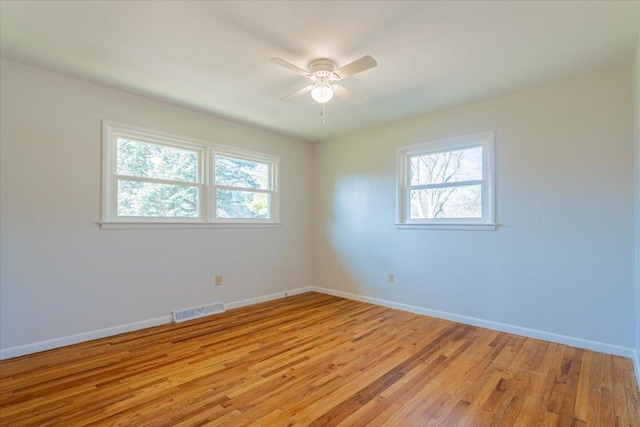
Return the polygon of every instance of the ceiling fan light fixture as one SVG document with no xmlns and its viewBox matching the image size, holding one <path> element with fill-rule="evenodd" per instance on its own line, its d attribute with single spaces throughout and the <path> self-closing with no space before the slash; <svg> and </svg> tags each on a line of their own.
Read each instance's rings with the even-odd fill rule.
<svg viewBox="0 0 640 427">
<path fill-rule="evenodd" d="M 311 94 L 312 98 L 317 102 L 323 104 L 329 101 L 333 96 L 334 92 L 330 85 L 325 82 L 321 82 L 312 89 Z"/>
<path fill-rule="evenodd" d="M 319 58 L 311 61 L 308 65 L 308 70 L 303 69 L 280 58 L 271 58 L 272 62 L 278 65 L 312 80 L 312 84 L 298 90 L 289 95 L 285 96 L 281 101 L 288 102 L 297 97 L 311 93 L 312 98 L 323 106 L 332 99 L 334 95 L 353 103 L 357 103 L 362 101 L 362 97 L 348 90 L 335 82 L 377 66 L 377 61 L 368 55 L 341 67 L 339 69 L 335 61 L 325 58 Z"/>
</svg>

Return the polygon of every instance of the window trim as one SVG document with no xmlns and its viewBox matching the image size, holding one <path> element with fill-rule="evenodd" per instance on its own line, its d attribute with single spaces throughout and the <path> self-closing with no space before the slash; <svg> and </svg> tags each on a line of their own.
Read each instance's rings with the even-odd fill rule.
<svg viewBox="0 0 640 427">
<path fill-rule="evenodd" d="M 397 148 L 397 215 L 395 225 L 400 229 L 466 230 L 495 230 L 497 225 L 495 221 L 495 131 L 490 131 L 434 141 Z M 482 166 L 483 176 L 481 180 L 466 181 L 459 185 L 467 185 L 471 182 L 481 184 L 482 218 L 450 218 L 416 219 L 408 218 L 410 198 L 406 195 L 410 187 L 417 187 L 409 185 L 408 164 L 411 158 L 416 156 L 464 149 L 482 146 Z M 443 185 L 432 185 L 439 188 Z"/>
<path fill-rule="evenodd" d="M 247 228 L 280 227 L 279 167 L 280 161 L 278 156 L 233 147 L 197 139 L 174 135 L 107 120 L 102 120 L 102 170 L 101 221 L 98 223 L 102 229 L 148 229 L 171 228 Z M 196 151 L 198 155 L 198 182 L 180 182 L 176 184 L 199 188 L 200 194 L 199 216 L 195 218 L 141 217 L 118 217 L 116 212 L 117 200 L 117 180 L 124 176 L 116 174 L 117 137 L 125 137 L 143 142 Z M 258 192 L 268 192 L 271 196 L 270 206 L 271 216 L 267 219 L 256 219 L 216 218 L 215 203 L 215 167 L 214 163 L 216 154 L 269 164 L 271 189 Z M 141 177 L 142 181 L 173 181 Z"/>
</svg>

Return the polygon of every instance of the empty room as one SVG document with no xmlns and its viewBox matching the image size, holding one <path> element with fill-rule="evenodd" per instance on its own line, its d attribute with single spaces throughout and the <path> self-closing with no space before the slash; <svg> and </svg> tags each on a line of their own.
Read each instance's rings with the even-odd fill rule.
<svg viewBox="0 0 640 427">
<path fill-rule="evenodd" d="M 640 426 L 640 1 L 26 1 L 0 0 L 0 426 L 21 426 Z"/>
</svg>

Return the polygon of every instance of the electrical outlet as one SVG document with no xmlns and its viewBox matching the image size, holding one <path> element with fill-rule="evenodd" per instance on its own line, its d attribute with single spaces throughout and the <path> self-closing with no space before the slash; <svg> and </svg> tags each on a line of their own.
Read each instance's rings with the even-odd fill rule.
<svg viewBox="0 0 640 427">
<path fill-rule="evenodd" d="M 390 283 L 394 283 L 395 279 L 395 277 L 394 273 L 390 273 L 388 276 L 388 282 Z"/>
<path fill-rule="evenodd" d="M 223 276 L 221 275 L 216 275 L 215 278 L 215 284 L 218 286 L 223 284 Z"/>
</svg>

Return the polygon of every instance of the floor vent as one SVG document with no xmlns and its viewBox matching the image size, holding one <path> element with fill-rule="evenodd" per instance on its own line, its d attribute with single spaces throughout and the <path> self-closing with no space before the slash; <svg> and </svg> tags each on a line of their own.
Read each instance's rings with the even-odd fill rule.
<svg viewBox="0 0 640 427">
<path fill-rule="evenodd" d="M 199 307 L 196 307 L 173 312 L 173 321 L 176 323 L 199 318 L 210 315 L 225 312 L 226 310 L 223 302 L 216 302 L 211 304 Z"/>
</svg>

